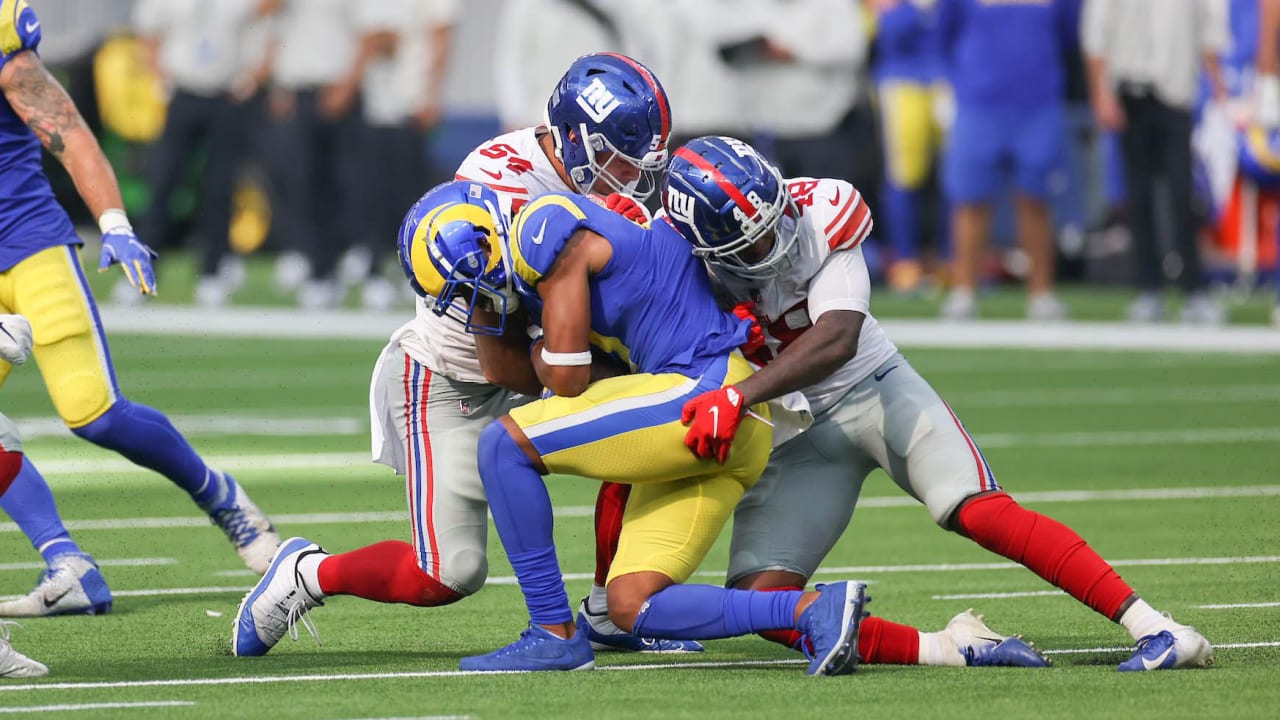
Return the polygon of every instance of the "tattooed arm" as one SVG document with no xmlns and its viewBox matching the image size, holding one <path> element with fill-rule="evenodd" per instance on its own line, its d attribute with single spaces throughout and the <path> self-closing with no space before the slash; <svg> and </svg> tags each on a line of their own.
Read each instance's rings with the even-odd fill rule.
<svg viewBox="0 0 1280 720">
<path fill-rule="evenodd" d="M 64 89 L 45 67 L 34 51 L 22 51 L 12 57 L 0 69 L 0 90 L 14 110 L 40 140 L 45 149 L 61 162 L 72 178 L 77 190 L 94 217 L 100 217 L 105 210 L 123 208 L 123 202 L 115 174 L 94 136 Z"/>
</svg>

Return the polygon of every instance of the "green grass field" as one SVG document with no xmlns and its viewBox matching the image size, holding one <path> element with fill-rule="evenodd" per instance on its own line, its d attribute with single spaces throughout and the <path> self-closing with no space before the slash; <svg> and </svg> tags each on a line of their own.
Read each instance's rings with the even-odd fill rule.
<svg viewBox="0 0 1280 720">
<path fill-rule="evenodd" d="M 169 482 L 39 421 L 54 415 L 35 368 L 16 370 L 4 388 L 3 409 L 29 431 L 28 454 L 45 470 L 80 543 L 99 559 L 118 599 L 110 616 L 31 619 L 13 633 L 15 647 L 49 665 L 51 674 L 40 681 L 0 681 L 0 715 L 196 718 L 629 717 L 1150 718 L 1275 717 L 1280 695 L 1280 481 L 1280 358 L 1263 356 L 1045 352 L 907 351 L 913 363 L 947 397 L 985 449 L 1000 482 L 1031 506 L 1077 528 L 1154 605 L 1199 628 L 1220 648 L 1211 670 L 1122 675 L 1114 671 L 1130 641 L 1125 633 L 1032 575 L 937 527 L 880 474 L 870 479 L 852 525 L 816 580 L 852 577 L 870 582 L 872 613 L 932 630 L 969 606 L 981 611 L 998 631 L 1023 633 L 1052 655 L 1056 667 L 1042 670 L 865 666 L 848 678 L 809 678 L 789 652 L 753 637 L 711 642 L 704 657 L 601 656 L 597 673 L 479 676 L 455 673 L 458 659 L 512 641 L 527 618 L 496 537 L 491 537 L 491 582 L 480 594 L 447 608 L 417 609 L 337 597 L 312 613 L 324 642 L 284 640 L 267 658 L 230 657 L 230 626 L 240 596 L 254 581 L 223 538 Z M 367 384 L 377 342 L 227 340 L 117 335 L 112 341 L 120 382 L 130 396 L 170 412 L 202 452 L 237 476 L 286 535 L 305 535 L 335 552 L 389 538 L 408 539 L 402 485 L 390 471 L 367 462 Z M 596 485 L 579 479 L 556 479 L 557 535 L 572 598 L 585 593 L 593 560 L 589 511 Z M 12 526 L 0 526 L 0 596 L 26 593 L 38 575 L 38 558 Z M 720 582 L 728 544 L 721 542 L 704 564 L 701 582 Z"/>
</svg>

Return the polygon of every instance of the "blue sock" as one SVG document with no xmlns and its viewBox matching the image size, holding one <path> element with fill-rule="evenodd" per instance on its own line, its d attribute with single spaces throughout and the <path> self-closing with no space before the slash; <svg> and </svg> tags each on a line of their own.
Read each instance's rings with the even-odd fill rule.
<svg viewBox="0 0 1280 720">
<path fill-rule="evenodd" d="M 729 589 L 708 585 L 671 585 L 651 596 L 643 606 L 634 623 L 633 632 L 636 636 L 684 640 L 713 639 L 732 637 L 770 630 L 790 629 L 795 627 L 795 611 L 803 591 L 756 591 Z"/>
<path fill-rule="evenodd" d="M 72 431 L 77 435 L 102 447 L 115 451 L 134 463 L 160 473 L 189 493 L 198 505 L 208 513 L 222 502 L 230 499 L 229 483 L 221 473 L 208 467 L 165 415 L 150 407 L 121 398 L 102 415 L 92 422 Z"/>
<path fill-rule="evenodd" d="M 28 458 L 24 457 L 21 469 L 8 490 L 0 499 L 0 506 L 16 523 L 47 563 L 59 555 L 82 552 L 70 537 L 60 517 L 53 497 L 47 482 Z"/>
<path fill-rule="evenodd" d="M 495 526 L 525 597 L 531 620 L 536 624 L 549 625 L 571 622 L 573 618 L 555 550 L 553 535 L 553 510 L 545 483 L 531 461 L 500 422 L 494 421 L 481 432 L 478 451 L 479 472 L 488 498 Z"/>
</svg>

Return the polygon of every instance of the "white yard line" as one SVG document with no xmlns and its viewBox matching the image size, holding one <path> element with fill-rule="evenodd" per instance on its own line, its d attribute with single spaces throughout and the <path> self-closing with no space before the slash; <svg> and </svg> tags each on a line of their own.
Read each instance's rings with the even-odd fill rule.
<svg viewBox="0 0 1280 720">
<path fill-rule="evenodd" d="M 149 687 L 177 687 L 223 685 L 242 685 L 315 682 L 468 677 L 522 674 L 515 672 L 474 673 L 461 671 L 405 671 L 399 672 L 322 674 L 145 680 L 141 681 L 117 681 L 10 684 L 0 684 L 0 692 L 19 692 L 26 691 L 115 689 Z M 732 661 L 660 662 L 641 664 L 598 666 L 595 671 L 614 672 L 655 671 L 685 669 L 741 668 L 804 664 L 806 660 L 788 659 Z M 1127 646 L 1114 647 L 1041 649 L 1047 654 L 1131 653 L 1134 648 Z M 1280 647 L 1280 641 L 1264 641 L 1260 642 L 1214 644 L 1214 650 L 1273 647 Z"/>
<path fill-rule="evenodd" d="M 1076 388 L 1051 390 L 1041 389 L 1021 389 L 982 391 L 959 391 L 945 393 L 945 399 L 956 408 L 1019 408 L 1033 406 L 1121 406 L 1134 404 L 1153 405 L 1218 403 L 1254 403 L 1271 402 L 1280 399 L 1280 385 L 1222 385 L 1218 386 L 1105 387 Z"/>
<path fill-rule="evenodd" d="M 298 437 L 342 435 L 362 435 L 368 432 L 368 417 L 341 416 L 317 417 L 245 415 L 234 413 L 213 413 L 208 414 L 174 415 L 169 416 L 176 427 L 186 436 L 217 436 L 236 435 Z M 23 441 L 41 438 L 69 438 L 74 436 L 61 420 L 55 417 L 24 418 L 20 422 Z"/>
<path fill-rule="evenodd" d="M 944 322 L 935 320 L 889 319 L 880 321 L 897 344 L 914 347 L 1180 351 L 1192 353 L 1268 354 L 1280 353 L 1280 332 L 1265 326 L 1233 326 L 1217 328 L 1196 328 L 1194 333 L 1179 325 L 1137 326 L 1122 323 L 1082 322 L 1048 324 L 1019 321 Z M 410 317 L 407 312 L 385 313 L 340 310 L 306 311 L 295 308 L 226 308 L 217 310 L 151 305 L 128 307 L 109 305 L 100 308 L 104 326 L 111 333 L 221 337 L 303 338 L 383 341 Z"/>
<path fill-rule="evenodd" d="M 0 714 L 7 714 L 74 711 L 104 709 L 162 708 L 173 707 L 188 707 L 193 706 L 197 703 L 190 701 L 140 701 L 136 702 L 112 702 L 92 703 L 0 708 Z"/>
<path fill-rule="evenodd" d="M 1163 488 L 1096 491 L 1087 490 L 1014 493 L 1018 500 L 1027 504 L 1041 503 L 1111 501 L 1143 501 L 1280 496 L 1280 485 L 1274 486 L 1244 486 L 1213 488 Z M 125 530 L 203 527 L 210 523 L 205 516 L 155 517 L 66 520 L 65 525 L 72 530 Z M 407 511 L 382 511 L 384 512 L 272 514 L 272 520 L 278 524 L 301 525 L 381 522 L 402 522 L 408 519 Z M 920 504 L 910 497 L 896 495 L 861 498 L 858 504 L 859 509 L 916 507 Z M 593 506 L 563 506 L 555 508 L 555 516 L 559 518 L 592 517 L 594 512 Z M 0 533 L 20 531 L 15 522 L 0 523 Z"/>
<path fill-rule="evenodd" d="M 1000 599 L 1060 596 L 1066 594 L 1060 590 L 1045 590 L 1041 591 L 1009 592 L 981 593 L 934 595 L 930 597 L 934 600 L 957 600 L 980 599 Z"/>
<path fill-rule="evenodd" d="M 1269 608 L 1280 607 L 1280 602 L 1259 602 L 1255 603 L 1216 604 L 1195 605 L 1194 608 L 1203 609 L 1238 609 L 1261 608 Z"/>
<path fill-rule="evenodd" d="M 167 565 L 177 564 L 177 560 L 173 558 L 134 558 L 100 559 L 95 558 L 95 562 L 100 566 L 127 567 Z M 33 570 L 43 570 L 48 566 L 42 562 L 16 562 L 14 563 L 0 563 L 0 571 Z"/>
</svg>

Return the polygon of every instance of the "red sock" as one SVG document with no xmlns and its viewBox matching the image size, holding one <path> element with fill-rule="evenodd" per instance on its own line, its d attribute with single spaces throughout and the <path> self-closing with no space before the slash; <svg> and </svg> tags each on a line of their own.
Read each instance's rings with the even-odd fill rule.
<svg viewBox="0 0 1280 720">
<path fill-rule="evenodd" d="M 958 516 L 958 524 L 964 533 L 984 548 L 1016 561 L 1094 610 L 1114 620 L 1124 602 L 1134 594 L 1132 588 L 1077 533 L 1058 521 L 1022 507 L 1006 494 L 1002 492 L 979 497 L 963 505 Z"/>
<path fill-rule="evenodd" d="M 427 575 L 418 565 L 413 546 L 401 541 L 384 541 L 361 549 L 325 558 L 319 565 L 318 574 L 321 591 L 327 595 L 352 595 L 384 603 L 401 603 L 419 606 L 441 606 L 457 601 L 463 596 Z"/>
<path fill-rule="evenodd" d="M 860 625 L 858 647 L 861 662 L 871 664 L 894 664 L 913 665 L 918 663 L 920 639 L 920 633 L 916 628 L 896 623 L 875 616 L 865 618 Z"/>
<path fill-rule="evenodd" d="M 23 453 L 18 451 L 10 451 L 0 448 L 0 496 L 3 496 L 21 470 L 23 459 Z"/>
<path fill-rule="evenodd" d="M 594 584 L 603 588 L 606 584 L 609 570 L 617 551 L 626 504 L 631 488 L 630 484 L 612 483 L 607 482 L 602 484 L 598 494 L 595 512 L 596 563 Z"/>
</svg>

